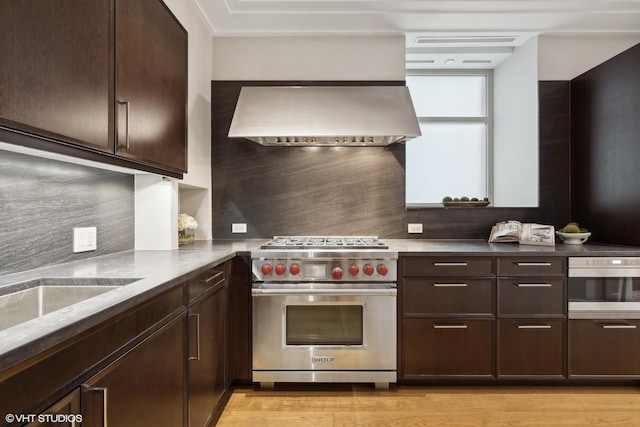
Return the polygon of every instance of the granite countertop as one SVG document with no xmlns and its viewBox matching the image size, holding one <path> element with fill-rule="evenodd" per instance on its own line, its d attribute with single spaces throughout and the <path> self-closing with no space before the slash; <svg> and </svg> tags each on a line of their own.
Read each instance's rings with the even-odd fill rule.
<svg viewBox="0 0 640 427">
<path fill-rule="evenodd" d="M 189 250 L 147 251 L 126 251 L 48 267 L 13 274 L 0 277 L 0 294 L 13 284 L 41 278 L 136 278 L 140 280 L 34 319 L 0 331 L 0 371 L 4 370 L 112 317 L 153 297 L 178 284 L 181 277 L 192 272 L 213 267 L 235 256 L 235 251 L 213 247 L 209 242 L 201 248 L 194 247 Z"/>
</svg>

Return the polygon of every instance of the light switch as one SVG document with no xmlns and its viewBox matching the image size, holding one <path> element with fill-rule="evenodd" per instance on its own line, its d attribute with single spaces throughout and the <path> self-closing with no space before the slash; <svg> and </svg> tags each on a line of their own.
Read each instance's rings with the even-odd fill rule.
<svg viewBox="0 0 640 427">
<path fill-rule="evenodd" d="M 247 233 L 247 224 L 245 223 L 232 223 L 232 233 Z"/>
<path fill-rule="evenodd" d="M 408 226 L 408 233 L 413 234 L 419 234 L 423 233 L 423 224 L 421 223 L 409 223 Z"/>
<path fill-rule="evenodd" d="M 83 252 L 92 251 L 97 249 L 97 227 L 82 227 L 80 228 L 74 228 L 74 245 L 73 252 L 76 253 Z"/>
</svg>

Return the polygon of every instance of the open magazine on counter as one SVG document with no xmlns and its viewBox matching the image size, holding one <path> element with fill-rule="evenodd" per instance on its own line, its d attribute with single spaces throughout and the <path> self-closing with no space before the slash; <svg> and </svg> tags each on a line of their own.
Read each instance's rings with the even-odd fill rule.
<svg viewBox="0 0 640 427">
<path fill-rule="evenodd" d="M 518 242 L 519 244 L 552 246 L 555 245 L 555 233 L 554 226 L 534 223 L 524 223 L 514 220 L 499 222 L 492 227 L 489 239 L 489 243 L 502 242 Z"/>
</svg>

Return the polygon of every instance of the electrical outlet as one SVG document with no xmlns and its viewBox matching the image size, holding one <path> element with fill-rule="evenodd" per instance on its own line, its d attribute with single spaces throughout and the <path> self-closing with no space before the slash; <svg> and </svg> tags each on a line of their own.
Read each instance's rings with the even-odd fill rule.
<svg viewBox="0 0 640 427">
<path fill-rule="evenodd" d="M 81 228 L 74 228 L 74 243 L 73 252 L 76 253 L 83 252 L 92 251 L 97 249 L 97 227 L 83 227 Z"/>
<path fill-rule="evenodd" d="M 232 233 L 247 233 L 247 224 L 245 223 L 232 223 Z"/>
<path fill-rule="evenodd" d="M 421 223 L 409 223 L 408 226 L 408 233 L 413 234 L 419 234 L 423 233 L 423 224 Z"/>
</svg>

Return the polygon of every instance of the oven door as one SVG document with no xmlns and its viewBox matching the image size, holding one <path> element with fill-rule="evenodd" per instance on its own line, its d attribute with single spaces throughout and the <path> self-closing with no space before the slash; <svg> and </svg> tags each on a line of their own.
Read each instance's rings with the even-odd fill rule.
<svg viewBox="0 0 640 427">
<path fill-rule="evenodd" d="M 350 289 L 344 288 L 322 289 L 299 289 L 294 285 L 289 285 L 284 289 L 252 289 L 253 315 L 253 370 L 300 371 L 396 370 L 396 308 L 397 290 L 394 283 L 370 289 Z"/>
<path fill-rule="evenodd" d="M 569 318 L 578 319 L 594 319 L 621 318 L 640 319 L 640 278 L 636 275 L 616 277 L 569 277 L 568 282 Z"/>
</svg>

